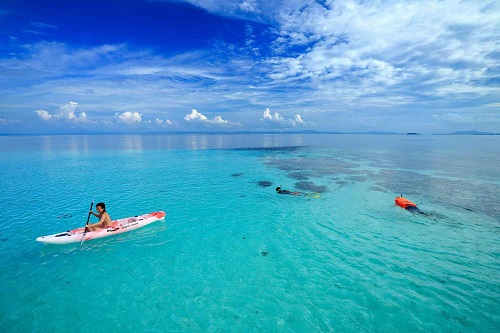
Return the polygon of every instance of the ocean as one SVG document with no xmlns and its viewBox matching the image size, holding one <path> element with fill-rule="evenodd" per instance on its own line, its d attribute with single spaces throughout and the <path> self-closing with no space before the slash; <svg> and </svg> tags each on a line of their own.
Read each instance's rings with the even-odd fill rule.
<svg viewBox="0 0 500 333">
<path fill-rule="evenodd" d="M 499 136 L 362 135 L 306 134 L 188 134 L 178 135 L 0 136 L 0 208 L 3 218 L 0 229 L 0 332 L 411 332 L 498 332 L 500 328 L 500 206 Z M 38 237 L 84 226 L 91 202 L 104 202 L 113 220 L 164 209 L 167 219 L 128 233 L 71 245 L 44 245 L 34 240 Z M 418 204 L 419 211 L 411 212 L 394 205 L 394 199 L 401 195 Z M 282 195 L 275 192 L 277 185 L 301 195 Z"/>
</svg>

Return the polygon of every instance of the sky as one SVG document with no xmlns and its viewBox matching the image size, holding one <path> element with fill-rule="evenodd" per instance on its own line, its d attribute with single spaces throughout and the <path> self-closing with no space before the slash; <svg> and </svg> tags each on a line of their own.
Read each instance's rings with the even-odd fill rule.
<svg viewBox="0 0 500 333">
<path fill-rule="evenodd" d="M 315 131 L 365 132 L 369 131 L 439 133 L 469 130 L 500 132 L 500 2 L 495 0 L 383 0 L 121 0 L 56 1 L 52 0 L 1 0 L 0 5 L 0 134 L 158 133 L 192 132 L 281 131 Z"/>
</svg>

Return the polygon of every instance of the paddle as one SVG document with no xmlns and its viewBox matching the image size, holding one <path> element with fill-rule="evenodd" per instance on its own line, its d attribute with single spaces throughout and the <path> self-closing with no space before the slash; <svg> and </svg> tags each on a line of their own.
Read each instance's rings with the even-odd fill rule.
<svg viewBox="0 0 500 333">
<path fill-rule="evenodd" d="M 83 243 L 84 239 L 87 232 L 87 226 L 89 222 L 91 213 L 89 212 L 92 210 L 93 206 L 93 202 L 92 200 L 90 207 L 88 215 L 88 217 L 85 227 L 81 242 L 81 246 Z"/>
</svg>

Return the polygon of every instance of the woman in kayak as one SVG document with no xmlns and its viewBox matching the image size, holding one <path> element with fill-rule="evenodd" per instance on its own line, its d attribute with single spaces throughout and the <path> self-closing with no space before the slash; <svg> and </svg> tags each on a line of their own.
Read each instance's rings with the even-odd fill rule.
<svg viewBox="0 0 500 333">
<path fill-rule="evenodd" d="M 105 204 L 101 202 L 96 205 L 97 214 L 90 210 L 89 213 L 99 218 L 99 222 L 98 222 L 94 224 L 90 224 L 86 226 L 88 231 L 94 231 L 106 228 L 112 226 L 112 221 L 109 215 L 106 211 L 105 206 Z"/>
</svg>

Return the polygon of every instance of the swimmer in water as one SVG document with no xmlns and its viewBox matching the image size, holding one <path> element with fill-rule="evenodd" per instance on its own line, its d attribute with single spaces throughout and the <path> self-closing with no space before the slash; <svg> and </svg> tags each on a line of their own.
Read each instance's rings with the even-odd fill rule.
<svg viewBox="0 0 500 333">
<path fill-rule="evenodd" d="M 295 191 L 294 192 L 287 190 L 283 190 L 280 185 L 279 187 L 276 187 L 276 191 L 278 194 L 282 194 L 297 195 L 302 195 L 303 193 Z"/>
</svg>

